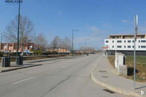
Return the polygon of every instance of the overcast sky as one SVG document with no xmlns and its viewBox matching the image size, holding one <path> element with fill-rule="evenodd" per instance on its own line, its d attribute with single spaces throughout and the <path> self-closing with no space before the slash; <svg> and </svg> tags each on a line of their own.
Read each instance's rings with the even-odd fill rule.
<svg viewBox="0 0 146 97">
<path fill-rule="evenodd" d="M 79 43 L 83 43 L 80 45 L 85 45 L 85 39 L 89 39 L 91 40 L 87 41 L 87 45 L 94 47 L 96 49 L 100 49 L 102 45 L 104 42 L 103 40 L 108 37 L 109 34 L 130 34 L 134 33 L 134 26 L 133 22 L 134 18 L 134 15 L 138 15 L 139 19 L 139 22 L 138 27 L 140 33 L 145 33 L 146 31 L 146 0 L 23 0 L 23 4 L 21 4 L 21 15 L 26 16 L 31 20 L 32 20 L 35 26 L 35 29 L 34 27 L 36 33 L 43 33 L 46 37 L 49 43 L 52 41 L 52 40 L 56 35 L 62 38 L 68 37 L 71 38 L 72 33 L 72 29 L 78 30 L 80 31 L 74 32 L 74 40 L 75 48 L 77 49 L 79 45 Z M 5 0 L 0 0 L 0 32 L 3 32 L 5 30 L 5 26 L 18 14 L 18 4 L 7 4 L 6 5 Z"/>
</svg>

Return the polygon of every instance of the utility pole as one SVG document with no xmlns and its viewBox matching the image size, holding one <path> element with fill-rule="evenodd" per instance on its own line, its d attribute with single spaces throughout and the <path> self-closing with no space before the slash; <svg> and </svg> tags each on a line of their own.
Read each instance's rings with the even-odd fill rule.
<svg viewBox="0 0 146 97">
<path fill-rule="evenodd" d="M 73 48 L 74 50 L 73 45 L 73 37 L 74 31 L 80 31 L 78 30 L 72 30 L 72 58 L 73 56 Z"/>
<path fill-rule="evenodd" d="M 137 88 L 135 86 L 136 74 L 135 75 L 136 71 L 135 68 L 136 70 L 136 65 L 135 67 L 136 63 L 136 50 L 135 52 L 136 48 L 136 41 L 138 30 L 137 26 L 138 24 L 138 16 L 136 14 L 134 17 L 134 90 Z"/>
<path fill-rule="evenodd" d="M 1 53 L 2 51 L 2 32 L 1 34 Z"/>
<path fill-rule="evenodd" d="M 85 39 L 85 53 L 86 51 L 86 40 L 90 40 L 89 39 Z"/>
<path fill-rule="evenodd" d="M 19 52 L 18 54 L 19 48 L 19 30 L 20 18 L 20 0 L 19 0 L 18 13 L 18 26 L 17 39 L 17 57 L 19 56 Z"/>
</svg>

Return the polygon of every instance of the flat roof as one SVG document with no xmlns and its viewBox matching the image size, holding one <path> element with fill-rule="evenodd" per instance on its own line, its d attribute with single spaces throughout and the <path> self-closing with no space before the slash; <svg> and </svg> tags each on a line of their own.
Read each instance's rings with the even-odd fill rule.
<svg viewBox="0 0 146 97">
<path fill-rule="evenodd" d="M 133 36 L 135 34 L 111 34 L 108 36 Z M 138 33 L 137 35 L 146 35 L 146 34 L 142 34 Z"/>
</svg>

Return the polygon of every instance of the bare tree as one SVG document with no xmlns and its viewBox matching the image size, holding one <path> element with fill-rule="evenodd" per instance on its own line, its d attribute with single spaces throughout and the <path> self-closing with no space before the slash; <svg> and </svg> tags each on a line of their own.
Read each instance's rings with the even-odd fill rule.
<svg viewBox="0 0 146 97">
<path fill-rule="evenodd" d="M 55 37 L 52 41 L 50 45 L 53 49 L 58 48 L 60 45 L 60 38 L 57 36 L 55 36 Z"/>
<path fill-rule="evenodd" d="M 20 16 L 20 20 L 19 35 L 19 43 L 22 47 L 23 50 L 24 46 L 26 46 L 26 44 L 31 42 L 32 41 L 31 37 L 33 34 L 34 25 L 33 25 L 32 21 L 25 16 L 26 17 Z M 18 24 L 18 16 L 16 16 L 13 21 L 12 19 L 9 24 L 5 27 L 4 36 L 5 40 L 8 42 L 17 42 L 17 38 Z"/>
<path fill-rule="evenodd" d="M 65 40 L 64 39 L 60 39 L 60 42 L 59 47 L 62 48 L 66 49 L 67 45 Z"/>
<path fill-rule="evenodd" d="M 39 33 L 39 34 L 34 36 L 33 39 L 33 41 L 37 46 L 39 50 L 44 50 L 48 45 L 48 43 L 44 35 L 42 34 L 44 33 Z"/>
<path fill-rule="evenodd" d="M 69 50 L 71 49 L 71 41 L 67 36 L 65 39 L 66 46 L 64 47 Z"/>
</svg>

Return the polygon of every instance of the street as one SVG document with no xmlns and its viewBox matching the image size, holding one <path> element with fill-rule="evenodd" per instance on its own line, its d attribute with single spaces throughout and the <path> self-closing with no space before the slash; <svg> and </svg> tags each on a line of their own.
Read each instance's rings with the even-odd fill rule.
<svg viewBox="0 0 146 97">
<path fill-rule="evenodd" d="M 124 95 L 117 93 L 111 93 L 103 90 L 106 88 L 99 86 L 101 85 L 96 84 L 91 80 L 90 75 L 90 74 L 93 69 L 97 64 L 92 64 L 95 60 L 99 60 L 97 59 L 102 55 L 98 54 L 91 54 L 88 56 L 84 56 L 86 55 L 80 56 L 69 57 L 61 58 L 56 60 L 42 61 L 36 61 L 36 64 L 42 64 L 42 66 L 40 66 L 13 71 L 2 73 L 0 73 L 0 97 L 129 97 Z"/>
</svg>

